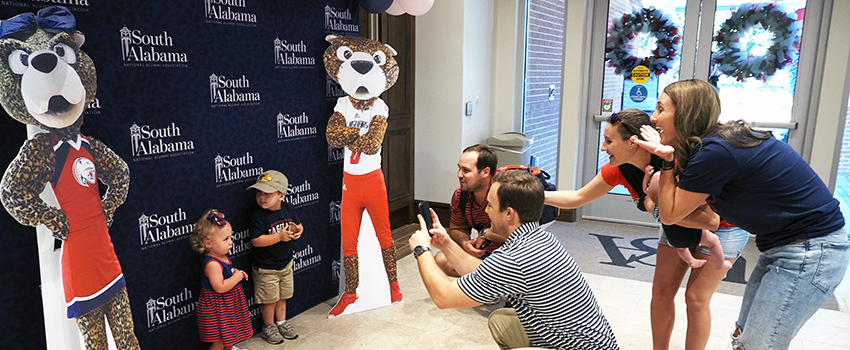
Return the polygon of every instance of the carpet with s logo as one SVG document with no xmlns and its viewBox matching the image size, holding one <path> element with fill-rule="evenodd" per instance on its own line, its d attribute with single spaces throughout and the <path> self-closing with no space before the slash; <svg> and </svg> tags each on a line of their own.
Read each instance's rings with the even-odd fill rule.
<svg viewBox="0 0 850 350">
<path fill-rule="evenodd" d="M 582 220 L 574 223 L 555 221 L 544 228 L 549 231 L 563 244 L 582 272 L 587 273 L 643 281 L 652 282 L 655 266 L 659 232 L 659 228 L 645 226 L 586 220 Z M 737 259 L 732 268 L 715 292 L 743 296 L 748 278 L 760 254 L 752 237 L 745 248 L 741 257 Z M 821 308 L 838 310 L 838 304 L 833 295 Z M 683 282 L 683 288 L 687 280 L 687 275 Z"/>
</svg>

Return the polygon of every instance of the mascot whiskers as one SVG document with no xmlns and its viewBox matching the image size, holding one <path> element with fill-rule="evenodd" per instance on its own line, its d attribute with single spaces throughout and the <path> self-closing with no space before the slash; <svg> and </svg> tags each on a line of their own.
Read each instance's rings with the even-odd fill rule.
<svg viewBox="0 0 850 350">
<path fill-rule="evenodd" d="M 82 333 L 87 349 L 108 349 L 104 321 L 108 319 L 116 346 L 120 349 L 138 349 L 124 278 L 108 232 L 115 210 L 125 201 L 129 187 L 129 170 L 126 163 L 101 141 L 80 134 L 83 111 L 95 96 L 97 85 L 95 67 L 88 55 L 81 50 L 85 36 L 76 30 L 76 20 L 67 8 L 56 6 L 42 9 L 37 14 L 25 13 L 0 22 L 0 81 L 0 103 L 11 117 L 22 123 L 39 127 L 48 132 L 37 134 L 25 143 L 4 174 L 0 183 L 0 200 L 7 211 L 22 224 L 32 226 L 45 225 L 62 244 L 61 269 L 68 318 L 74 318 Z M 49 182 L 60 208 L 47 205 L 39 196 Z M 101 198 L 97 180 L 109 187 Z"/>
<path fill-rule="evenodd" d="M 348 95 L 339 98 L 327 126 L 327 140 L 332 147 L 344 147 L 345 152 L 342 201 L 341 206 L 341 227 L 345 289 L 337 304 L 329 313 L 330 317 L 338 316 L 359 298 L 356 293 L 359 282 L 359 261 L 357 248 L 363 211 L 367 210 L 375 230 L 381 248 L 381 252 L 389 283 L 391 303 L 401 302 L 403 298 L 398 282 L 395 255 L 389 219 L 386 187 L 381 166 L 381 144 L 387 127 L 388 107 L 378 96 L 393 85 L 398 77 L 398 66 L 395 59 L 396 51 L 389 46 L 374 40 L 360 37 L 329 35 L 325 39 L 332 44 L 325 52 L 323 58 L 327 74 L 338 82 Z"/>
</svg>

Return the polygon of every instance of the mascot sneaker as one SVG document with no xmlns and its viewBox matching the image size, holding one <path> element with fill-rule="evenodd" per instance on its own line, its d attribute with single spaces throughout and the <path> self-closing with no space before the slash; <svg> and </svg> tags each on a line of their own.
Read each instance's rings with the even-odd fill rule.
<svg viewBox="0 0 850 350">
<path fill-rule="evenodd" d="M 335 317 L 339 315 L 344 312 L 347 307 L 355 302 L 358 298 L 357 293 L 343 293 L 340 299 L 334 308 L 329 312 L 329 316 Z"/>
<path fill-rule="evenodd" d="M 396 304 L 394 303 L 399 303 L 403 301 L 403 296 L 400 290 L 399 282 L 397 280 L 390 283 L 390 289 L 391 303 Z"/>
</svg>

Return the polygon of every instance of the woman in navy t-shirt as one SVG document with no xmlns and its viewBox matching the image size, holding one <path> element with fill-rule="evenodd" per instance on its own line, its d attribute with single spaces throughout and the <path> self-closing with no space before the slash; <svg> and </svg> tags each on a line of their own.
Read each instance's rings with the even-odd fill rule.
<svg viewBox="0 0 850 350">
<path fill-rule="evenodd" d="M 633 138 L 635 142 L 668 162 L 676 161 L 676 167 L 662 168 L 659 184 L 659 212 L 662 223 L 676 223 L 706 201 L 727 221 L 756 235 L 756 243 L 761 255 L 747 285 L 733 338 L 733 348 L 738 349 L 785 349 L 801 327 L 831 295 L 844 276 L 850 257 L 850 248 L 838 202 L 811 167 L 788 145 L 773 138 L 770 133 L 753 130 L 742 120 L 719 125 L 720 101 L 716 88 L 704 80 L 691 79 L 670 84 L 658 99 L 657 108 L 651 117 L 660 131 L 644 126 L 641 131 L 644 140 Z M 673 179 L 679 175 L 678 185 Z"/>
</svg>

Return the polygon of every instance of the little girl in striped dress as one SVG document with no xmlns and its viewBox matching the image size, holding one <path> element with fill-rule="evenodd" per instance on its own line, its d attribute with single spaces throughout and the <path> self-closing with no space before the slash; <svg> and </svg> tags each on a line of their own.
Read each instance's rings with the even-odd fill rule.
<svg viewBox="0 0 850 350">
<path fill-rule="evenodd" d="M 196 309 L 200 341 L 211 343 L 210 350 L 242 350 L 232 345 L 251 337 L 253 332 L 244 292 L 240 283 L 243 279 L 248 280 L 248 273 L 232 267 L 232 263 L 227 254 L 232 247 L 232 227 L 224 218 L 224 214 L 214 209 L 205 212 L 196 224 L 191 236 L 192 249 L 204 255 L 204 274 L 202 280 L 202 287 Z"/>
</svg>

